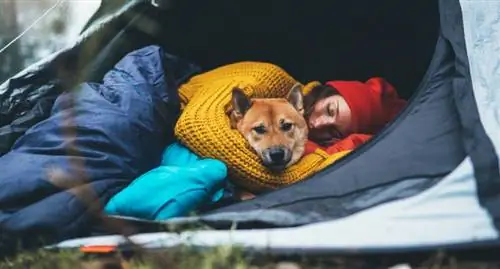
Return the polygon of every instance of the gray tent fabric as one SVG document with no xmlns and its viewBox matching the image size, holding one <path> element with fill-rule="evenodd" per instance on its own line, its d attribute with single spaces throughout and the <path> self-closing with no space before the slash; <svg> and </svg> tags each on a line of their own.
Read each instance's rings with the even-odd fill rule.
<svg viewBox="0 0 500 269">
<path fill-rule="evenodd" d="M 500 1 L 460 1 L 463 17 L 464 35 L 472 81 L 472 86 L 479 118 L 471 119 L 470 125 L 480 123 L 490 142 L 486 148 L 475 141 L 471 147 L 476 155 L 484 159 L 482 156 L 490 155 L 490 161 L 484 160 L 480 163 L 475 165 L 475 173 L 478 180 L 478 195 L 482 203 L 491 213 L 498 229 L 500 225 L 500 208 L 498 204 L 500 200 L 500 178 L 499 173 L 500 159 L 492 156 L 500 156 L 500 80 L 499 75 L 500 57 L 499 53 L 500 49 L 500 33 L 496 30 L 499 26 Z M 460 111 L 466 114 L 467 108 Z"/>
<path fill-rule="evenodd" d="M 500 78 L 498 74 L 500 63 L 500 55 L 496 52 L 500 51 L 500 32 L 496 30 L 499 26 L 500 16 L 500 1 L 467 1 L 461 0 L 460 3 L 462 8 L 464 29 L 465 42 L 467 49 L 473 89 L 480 119 L 484 129 L 491 141 L 497 155 L 500 155 L 500 94 L 497 90 L 500 89 Z"/>
<path fill-rule="evenodd" d="M 470 159 L 466 159 L 455 171 L 432 188 L 412 197 L 384 204 L 338 220 L 321 222 L 290 228 L 260 229 L 233 231 L 207 231 L 175 233 L 157 233 L 138 235 L 135 238 L 139 244 L 149 248 L 172 247 L 183 244 L 201 247 L 212 247 L 222 245 L 237 245 L 244 248 L 263 251 L 319 251 L 355 250 L 359 252 L 385 249 L 439 247 L 450 245 L 497 239 L 498 234 L 488 213 L 480 207 L 476 194 L 476 188 Z M 69 248 L 90 245 L 112 245 L 120 243 L 123 238 L 102 236 L 86 239 L 77 239 L 59 243 L 52 247 Z"/>
</svg>

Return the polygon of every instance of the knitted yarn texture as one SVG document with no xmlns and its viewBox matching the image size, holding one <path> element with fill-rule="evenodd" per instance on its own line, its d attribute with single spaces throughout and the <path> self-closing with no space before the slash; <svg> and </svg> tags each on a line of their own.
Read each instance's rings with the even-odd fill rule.
<svg viewBox="0 0 500 269">
<path fill-rule="evenodd" d="M 300 181 L 331 164 L 350 151 L 341 152 L 330 156 L 320 150 L 304 156 L 295 164 L 289 167 L 281 173 L 273 173 L 267 169 L 245 139 L 236 129 L 232 129 L 226 111 L 230 105 L 233 87 L 238 87 L 253 98 L 286 97 L 290 89 L 297 81 L 281 68 L 273 64 L 260 62 L 240 62 L 219 67 L 193 77 L 180 87 L 179 94 L 183 107 L 183 111 L 178 120 L 175 129 L 176 138 L 191 150 L 202 157 L 218 159 L 228 165 L 228 174 L 235 184 L 257 193 L 274 189 Z M 320 82 L 311 82 L 304 86 L 305 93 Z"/>
</svg>

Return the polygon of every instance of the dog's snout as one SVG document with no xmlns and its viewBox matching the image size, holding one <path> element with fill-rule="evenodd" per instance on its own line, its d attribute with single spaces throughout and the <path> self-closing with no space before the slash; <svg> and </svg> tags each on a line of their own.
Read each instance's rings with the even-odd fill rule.
<svg viewBox="0 0 500 269">
<path fill-rule="evenodd" d="M 272 170 L 277 171 L 279 171 L 284 170 L 291 159 L 291 151 L 285 147 L 283 146 L 276 146 L 274 147 L 269 148 L 263 153 L 264 161 L 265 165 Z"/>
<path fill-rule="evenodd" d="M 285 149 L 280 147 L 275 147 L 277 148 L 271 148 L 269 151 L 270 158 L 272 162 L 277 164 L 282 163 L 285 159 Z"/>
</svg>

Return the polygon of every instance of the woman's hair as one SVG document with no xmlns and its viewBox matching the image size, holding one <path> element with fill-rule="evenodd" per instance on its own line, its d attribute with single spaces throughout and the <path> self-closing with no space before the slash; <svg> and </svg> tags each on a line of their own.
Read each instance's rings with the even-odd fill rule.
<svg viewBox="0 0 500 269">
<path fill-rule="evenodd" d="M 334 87 L 327 85 L 319 85 L 312 88 L 310 92 L 304 96 L 304 115 L 306 119 L 309 118 L 309 117 L 313 110 L 314 105 L 319 101 L 326 98 L 334 95 L 338 95 L 339 93 Z"/>
</svg>

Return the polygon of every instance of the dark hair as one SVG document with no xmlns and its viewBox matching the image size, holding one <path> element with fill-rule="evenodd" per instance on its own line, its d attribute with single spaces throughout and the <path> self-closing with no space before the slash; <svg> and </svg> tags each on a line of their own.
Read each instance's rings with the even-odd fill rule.
<svg viewBox="0 0 500 269">
<path fill-rule="evenodd" d="M 334 87 L 327 85 L 322 85 L 324 84 L 313 87 L 310 92 L 304 96 L 304 112 L 306 118 L 308 118 L 312 112 L 314 105 L 319 101 L 326 98 L 334 95 L 338 95 L 339 93 Z"/>
</svg>

